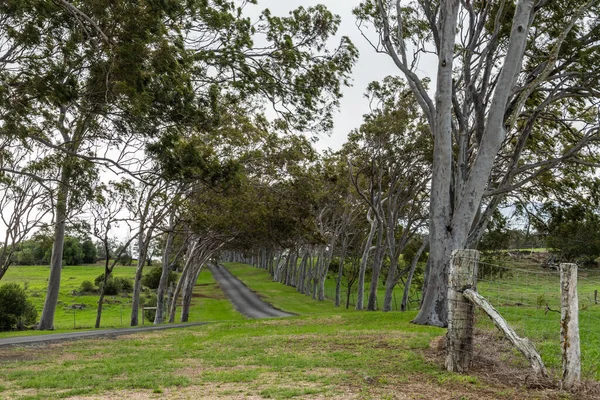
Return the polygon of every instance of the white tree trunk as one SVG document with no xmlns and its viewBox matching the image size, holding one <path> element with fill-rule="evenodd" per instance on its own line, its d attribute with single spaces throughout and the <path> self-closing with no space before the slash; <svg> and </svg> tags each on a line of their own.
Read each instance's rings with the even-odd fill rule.
<svg viewBox="0 0 600 400">
<path fill-rule="evenodd" d="M 447 281 L 448 265 L 453 247 L 451 225 L 452 214 L 451 193 L 452 171 L 452 103 L 453 78 L 452 73 L 459 0 L 449 0 L 440 2 L 440 39 L 434 124 L 432 128 L 434 139 L 434 156 L 431 189 L 430 220 L 430 258 L 427 285 L 424 289 L 423 301 L 421 309 L 414 322 L 418 324 L 439 326 L 443 327 L 447 325 Z"/>
<path fill-rule="evenodd" d="M 61 181 L 59 182 L 57 198 L 55 210 L 55 230 L 47 292 L 42 313 L 38 327 L 41 330 L 50 330 L 54 329 L 54 317 L 58 300 L 60 289 L 64 243 L 68 202 L 69 188 L 67 181 L 70 178 L 64 166 L 61 172 Z"/>
<path fill-rule="evenodd" d="M 364 307 L 364 291 L 365 275 L 372 243 L 375 233 L 377 225 L 375 217 L 371 222 L 371 226 L 370 231 L 365 244 L 360 266 L 359 274 L 358 278 L 357 299 L 355 309 L 358 310 L 362 310 Z"/>
</svg>

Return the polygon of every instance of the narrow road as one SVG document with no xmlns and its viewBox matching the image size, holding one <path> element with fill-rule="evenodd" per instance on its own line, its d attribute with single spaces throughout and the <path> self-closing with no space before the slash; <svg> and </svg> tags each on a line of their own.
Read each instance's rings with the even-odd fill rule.
<svg viewBox="0 0 600 400">
<path fill-rule="evenodd" d="M 224 266 L 216 267 L 210 264 L 209 268 L 215 280 L 225 294 L 230 300 L 238 312 L 250 318 L 267 318 L 286 317 L 295 315 L 277 309 L 262 300 L 238 279 L 229 272 Z"/>
<path fill-rule="evenodd" d="M 189 323 L 162 325 L 156 325 L 143 327 L 127 328 L 120 328 L 74 332 L 50 334 L 42 334 L 34 336 L 27 336 L 4 338 L 0 338 L 0 347 L 7 346 L 54 342 L 68 340 L 73 340 L 87 338 L 125 335 L 151 331 L 178 328 L 182 328 L 206 324 L 206 322 L 199 322 L 195 323 Z"/>
</svg>

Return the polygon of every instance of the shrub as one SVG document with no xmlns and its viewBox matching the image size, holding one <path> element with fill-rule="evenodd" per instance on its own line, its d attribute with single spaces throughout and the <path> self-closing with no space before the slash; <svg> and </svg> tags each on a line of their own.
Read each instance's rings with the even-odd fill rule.
<svg viewBox="0 0 600 400">
<path fill-rule="evenodd" d="M 117 295 L 122 292 L 126 292 L 128 293 L 133 291 L 133 284 L 130 279 L 122 277 L 114 277 L 110 276 L 108 280 L 104 289 L 104 293 L 107 295 Z M 104 280 L 104 274 L 100 274 L 94 281 L 95 285 L 99 287 L 103 284 Z"/>
<path fill-rule="evenodd" d="M 151 289 L 157 289 L 159 285 L 161 275 L 162 275 L 162 267 L 156 267 L 151 269 L 149 273 L 144 275 L 142 279 L 142 285 L 149 287 Z M 177 275 L 174 271 L 170 271 L 168 278 L 168 284 L 177 281 Z"/>
<path fill-rule="evenodd" d="M 15 283 L 0 286 L 0 331 L 19 330 L 23 330 L 36 323 L 37 317 L 37 311 L 33 305 L 27 298 L 25 290 Z"/>
<path fill-rule="evenodd" d="M 121 285 L 122 288 L 122 292 L 126 292 L 127 293 L 133 292 L 133 283 L 131 279 L 129 279 L 122 277 L 115 277 L 114 280 L 119 281 Z"/>
<path fill-rule="evenodd" d="M 142 306 L 152 307 L 156 307 L 157 305 L 157 296 L 153 293 L 145 302 Z M 144 313 L 143 318 L 150 322 L 154 322 L 156 311 L 154 310 L 144 310 Z"/>
<path fill-rule="evenodd" d="M 92 293 L 96 292 L 96 288 L 94 284 L 90 281 L 88 280 L 86 280 L 82 282 L 80 288 L 80 292 L 85 293 Z"/>
<path fill-rule="evenodd" d="M 100 286 L 104 280 L 104 273 L 103 273 L 96 278 L 95 278 L 94 282 L 95 286 L 100 287 Z"/>
<path fill-rule="evenodd" d="M 109 278 L 106 283 L 106 285 L 104 288 L 104 294 L 107 295 L 118 295 L 122 290 L 122 286 L 121 282 L 117 279 L 111 278 Z"/>
</svg>

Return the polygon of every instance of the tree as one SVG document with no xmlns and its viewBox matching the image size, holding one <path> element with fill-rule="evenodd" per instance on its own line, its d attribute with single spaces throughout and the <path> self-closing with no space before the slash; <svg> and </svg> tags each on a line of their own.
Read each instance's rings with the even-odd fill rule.
<svg viewBox="0 0 600 400">
<path fill-rule="evenodd" d="M 82 263 L 84 255 L 80 241 L 76 238 L 71 236 L 66 236 L 64 241 L 63 252 L 63 260 L 65 265 L 78 265 Z"/>
<path fill-rule="evenodd" d="M 398 271 L 398 259 L 410 240 L 425 223 L 427 216 L 424 205 L 430 180 L 431 149 L 428 129 L 420 114 L 414 98 L 400 78 L 388 77 L 382 83 L 376 82 L 369 85 L 368 96 L 371 100 L 372 112 L 364 117 L 365 121 L 360 129 L 350 134 L 349 140 L 342 151 L 348 160 L 350 168 L 350 178 L 360 198 L 370 210 L 372 222 L 377 232 L 367 310 L 375 310 L 379 278 L 386 251 L 391 263 L 386 280 L 386 289 L 383 307 L 384 311 L 391 311 L 392 292 L 398 281 L 408 270 Z M 363 297 L 359 289 L 357 304 L 357 308 L 362 306 Z M 359 288 L 363 286 L 364 272 L 359 280 Z M 365 259 L 362 266 L 366 266 Z"/>
<path fill-rule="evenodd" d="M 97 251 L 96 247 L 91 239 L 88 238 L 83 241 L 81 245 L 82 247 L 83 257 L 82 262 L 85 263 L 89 264 L 96 263 L 97 259 Z"/>
<path fill-rule="evenodd" d="M 328 129 L 331 125 L 331 115 L 357 55 L 356 50 L 347 38 L 342 38 L 338 47 L 330 50 L 325 44 L 328 38 L 336 33 L 340 20 L 321 6 L 298 9 L 288 17 L 276 17 L 266 10 L 257 22 L 243 17 L 244 1 L 213 0 L 200 2 L 175 1 L 133 5 L 128 1 L 81 1 L 76 3 L 61 0 L 54 2 L 11 2 L 1 5 L 0 58 L 0 133 L 29 151 L 31 172 L 22 164 L 17 170 L 0 166 L 2 172 L 30 176 L 50 184 L 54 211 L 54 240 L 48 289 L 39 329 L 52 329 L 59 289 L 67 220 L 94 195 L 93 190 L 101 168 L 132 175 L 141 180 L 147 175 L 146 164 L 137 157 L 147 144 L 187 131 L 191 127 L 208 137 L 221 129 L 228 110 L 238 109 L 252 115 L 259 114 L 266 98 L 280 117 L 273 125 L 276 129 L 303 129 L 314 123 Z M 264 35 L 262 44 L 254 46 L 254 35 Z M 152 236 L 141 235 L 139 241 L 151 240 Z"/>
<path fill-rule="evenodd" d="M 3 70 L 2 81 L 14 90 L 3 92 L 5 101 L 20 106 L 3 108 L 4 124 L 2 132 L 21 141 L 29 148 L 41 148 L 47 150 L 42 158 L 34 163 L 38 170 L 50 170 L 55 173 L 54 208 L 55 233 L 48 290 L 39 325 L 40 329 L 52 329 L 58 295 L 65 240 L 65 226 L 70 213 L 92 196 L 92 185 L 97 175 L 96 162 L 117 167 L 119 163 L 98 154 L 98 149 L 115 148 L 130 138 L 136 118 L 156 111 L 165 97 L 159 99 L 156 93 L 166 88 L 166 84 L 161 85 L 156 74 L 146 73 L 156 66 L 156 59 L 164 60 L 171 51 L 179 49 L 163 39 L 169 20 L 178 11 L 168 8 L 160 9 L 158 3 L 151 7 L 130 7 L 129 2 L 81 2 L 78 9 L 65 0 L 43 6 L 28 3 L 20 7 L 13 3 L 3 6 L 14 29 L 6 31 L 3 40 L 24 47 L 11 69 Z M 173 84 L 178 79 L 172 79 L 168 90 L 171 94 L 181 88 Z M 30 12 L 36 15 L 37 24 L 30 24 L 27 19 Z M 172 68 L 169 72 L 172 78 L 181 70 Z"/>
<path fill-rule="evenodd" d="M 24 264 L 31 265 L 37 263 L 33 249 L 23 247 L 25 239 L 38 228 L 42 226 L 44 218 L 49 214 L 50 210 L 47 206 L 48 192 L 44 186 L 30 176 L 6 176 L 0 173 L 0 220 L 5 232 L 4 237 L 0 245 L 0 281 L 12 263 L 16 262 L 22 265 Z M 12 164 L 11 168 L 18 163 L 19 152 L 14 149 L 6 148 L 0 144 L 0 163 L 4 162 L 6 166 Z"/>
<path fill-rule="evenodd" d="M 566 262 L 583 262 L 589 265 L 596 265 L 595 259 L 600 256 L 600 235 L 598 228 L 600 221 L 600 216 L 597 205 L 585 200 L 567 204 L 561 204 L 557 202 L 549 202 L 543 205 L 542 211 L 545 218 L 537 220 L 536 225 L 539 231 L 545 235 L 547 246 L 551 251 L 557 253 L 560 259 Z"/>
<path fill-rule="evenodd" d="M 595 1 L 537 2 L 530 0 L 519 0 L 514 7 L 509 1 L 477 3 L 452 0 L 438 2 L 424 1 L 404 8 L 398 0 L 367 0 L 354 11 L 361 23 L 373 23 L 381 39 L 376 49 L 389 55 L 405 76 L 433 132 L 434 150 L 430 210 L 430 251 L 421 310 L 415 319 L 415 323 L 445 326 L 447 322 L 447 273 L 451 250 L 476 246 L 494 212 L 510 192 L 523 189 L 552 169 L 566 164 L 595 165 L 593 144 L 598 138 L 596 107 L 590 107 L 598 102 L 597 84 L 599 71 L 589 67 L 597 62 L 600 37 L 597 17 L 600 7 Z M 421 52 L 433 49 L 438 59 L 435 100 L 431 98 L 422 81 L 414 72 Z M 413 46 L 415 57 L 408 57 L 409 44 Z"/>
<path fill-rule="evenodd" d="M 137 235 L 131 236 L 126 243 L 117 244 L 117 240 L 112 237 L 113 229 L 121 223 L 126 224 L 130 223 L 130 218 L 121 215 L 123 208 L 131 207 L 132 201 L 132 183 L 126 179 L 120 182 L 111 182 L 107 185 L 101 185 L 94 200 L 88 204 L 90 219 L 89 224 L 92 234 L 97 240 L 102 253 L 109 255 L 103 258 L 104 264 L 104 273 L 100 276 L 101 280 L 100 284 L 96 283 L 100 287 L 95 329 L 100 327 L 104 301 L 104 297 L 109 286 L 109 282 L 112 278 L 111 274 L 119 261 L 121 261 L 130 244 L 136 239 Z M 111 254 L 113 254 L 114 258 L 111 263 Z"/>
<path fill-rule="evenodd" d="M 11 283 L 0 286 L 0 331 L 18 330 L 22 330 L 36 322 L 37 316 L 37 311 L 32 303 L 28 300 L 25 290 L 15 283 Z"/>
</svg>

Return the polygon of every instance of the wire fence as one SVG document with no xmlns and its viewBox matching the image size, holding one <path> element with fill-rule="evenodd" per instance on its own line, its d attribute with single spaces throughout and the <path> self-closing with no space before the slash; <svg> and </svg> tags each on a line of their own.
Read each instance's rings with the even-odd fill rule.
<svg viewBox="0 0 600 400">
<path fill-rule="evenodd" d="M 561 285 L 559 267 L 543 268 L 539 266 L 528 268 L 503 265 L 485 261 L 479 261 L 476 289 L 479 294 L 488 300 L 520 337 L 528 338 L 535 346 L 551 375 L 557 376 L 561 374 L 562 359 L 561 350 Z M 581 373 L 583 379 L 600 380 L 600 308 L 598 291 L 600 290 L 600 269 L 578 269 L 577 293 L 579 300 L 579 325 L 581 349 Z M 482 311 L 475 312 L 475 328 L 481 333 L 496 332 L 492 322 Z M 475 352 L 483 352 L 490 351 L 490 343 L 481 343 Z"/>
</svg>

